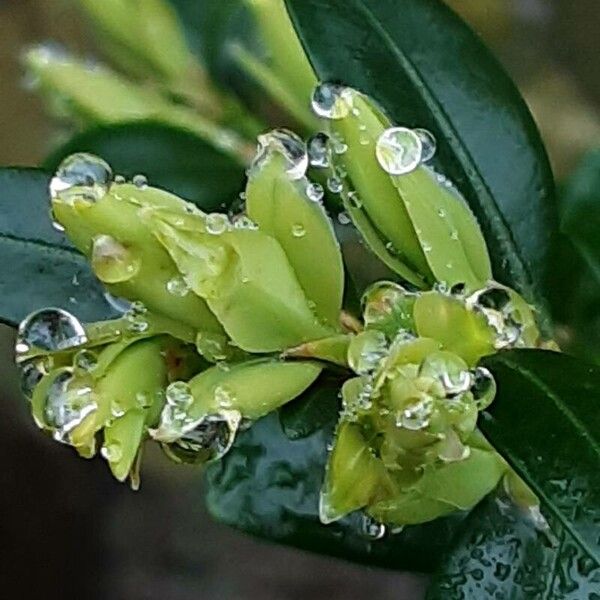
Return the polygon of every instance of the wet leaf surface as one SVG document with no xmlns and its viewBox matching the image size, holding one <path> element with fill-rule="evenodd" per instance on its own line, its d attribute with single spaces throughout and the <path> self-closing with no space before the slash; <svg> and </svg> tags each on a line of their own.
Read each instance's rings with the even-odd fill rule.
<svg viewBox="0 0 600 600">
<path fill-rule="evenodd" d="M 324 81 L 339 81 L 363 91 L 378 101 L 395 122 L 413 127 L 425 127 L 436 135 L 439 149 L 435 166 L 453 179 L 466 197 L 482 226 L 492 256 L 495 278 L 513 286 L 540 307 L 547 292 L 547 269 L 557 226 L 553 195 L 553 181 L 546 154 L 531 115 L 514 85 L 480 40 L 454 13 L 438 0 L 286 0 L 289 12 L 319 78 Z M 319 27 L 315 27 L 315 14 L 319 20 Z"/>
</svg>

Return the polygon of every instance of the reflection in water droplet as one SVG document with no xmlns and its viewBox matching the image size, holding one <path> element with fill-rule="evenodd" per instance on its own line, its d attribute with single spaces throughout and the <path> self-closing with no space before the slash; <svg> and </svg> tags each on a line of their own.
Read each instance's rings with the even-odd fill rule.
<svg viewBox="0 0 600 600">
<path fill-rule="evenodd" d="M 73 360 L 73 365 L 76 370 L 79 374 L 86 374 L 92 371 L 96 367 L 98 360 L 96 353 L 90 350 L 84 349 L 77 352 Z"/>
<path fill-rule="evenodd" d="M 69 443 L 68 437 L 70 432 L 83 422 L 85 418 L 97 410 L 97 404 L 94 399 L 91 387 L 80 381 L 75 380 L 69 371 L 64 370 L 58 373 L 47 392 L 44 410 L 44 419 L 47 427 L 52 428 L 54 439 L 64 443 Z"/>
<path fill-rule="evenodd" d="M 347 198 L 350 205 L 354 208 L 361 208 L 362 206 L 362 201 L 357 191 L 351 191 L 350 193 L 349 191 Z"/>
<path fill-rule="evenodd" d="M 211 213 L 205 216 L 205 224 L 206 230 L 209 234 L 216 235 L 220 235 L 224 233 L 229 230 L 231 225 L 227 216 L 227 215 L 220 213 Z"/>
<path fill-rule="evenodd" d="M 347 225 L 351 223 L 351 219 L 349 215 L 345 212 L 340 212 L 337 217 L 338 221 L 341 225 Z"/>
<path fill-rule="evenodd" d="M 224 410 L 219 413 L 202 418 L 192 429 L 187 431 L 179 438 L 168 444 L 163 444 L 164 451 L 174 461 L 180 463 L 190 463 L 199 464 L 220 459 L 228 452 L 234 441 L 241 422 L 241 414 L 233 410 Z"/>
<path fill-rule="evenodd" d="M 45 308 L 31 314 L 22 321 L 18 329 L 15 348 L 18 360 L 20 355 L 35 349 L 52 352 L 67 349 L 81 345 L 87 342 L 87 336 L 83 326 L 76 317 L 66 311 L 56 308 Z"/>
<path fill-rule="evenodd" d="M 127 281 L 133 278 L 139 272 L 141 265 L 141 259 L 131 250 L 111 236 L 102 234 L 94 237 L 92 246 L 91 263 L 92 268 L 96 276 L 104 283 L 117 283 Z"/>
<path fill-rule="evenodd" d="M 431 132 L 425 129 L 418 128 L 414 130 L 414 131 L 420 139 L 422 144 L 422 150 L 421 161 L 426 162 L 432 159 L 436 153 L 437 149 L 437 143 L 436 139 Z"/>
<path fill-rule="evenodd" d="M 143 189 L 147 188 L 148 184 L 148 180 L 146 176 L 142 174 L 135 174 L 132 180 L 132 183 L 139 189 Z"/>
<path fill-rule="evenodd" d="M 292 226 L 292 235 L 297 238 L 301 238 L 305 236 L 306 235 L 306 231 L 305 227 L 301 224 L 297 223 Z"/>
<path fill-rule="evenodd" d="M 327 181 L 327 186 L 330 192 L 337 194 L 341 192 L 343 188 L 343 184 L 340 178 L 336 176 L 330 176 Z"/>
<path fill-rule="evenodd" d="M 385 171 L 393 175 L 400 175 L 409 173 L 417 168 L 421 162 L 422 152 L 422 142 L 418 135 L 411 129 L 400 127 L 394 127 L 383 132 L 377 141 L 376 148 L 376 154 L 378 162 Z"/>
<path fill-rule="evenodd" d="M 327 168 L 330 164 L 329 150 L 328 148 L 329 136 L 323 132 L 319 132 L 310 138 L 307 143 L 307 150 L 310 166 L 317 168 Z"/>
<path fill-rule="evenodd" d="M 386 532 L 386 526 L 383 524 L 378 522 L 374 519 L 368 515 L 363 515 L 361 521 L 361 534 L 365 537 L 370 540 L 381 540 L 385 536 Z"/>
<path fill-rule="evenodd" d="M 309 160 L 305 143 L 298 135 L 291 131 L 284 129 L 276 129 L 258 136 L 258 144 L 257 153 L 249 172 L 251 177 L 253 172 L 261 169 L 261 167 L 269 161 L 273 153 L 277 153 L 284 158 L 286 163 L 285 170 L 290 179 L 297 180 L 305 176 L 308 166 Z"/>
<path fill-rule="evenodd" d="M 120 444 L 116 443 L 112 443 L 102 447 L 100 453 L 107 461 L 112 462 L 118 462 L 123 457 L 123 452 Z"/>
<path fill-rule="evenodd" d="M 318 183 L 309 183 L 306 188 L 306 192 L 307 196 L 311 201 L 316 202 L 320 202 L 323 198 L 324 194 L 324 190 L 322 186 Z"/>
<path fill-rule="evenodd" d="M 431 398 L 423 398 L 422 400 L 416 401 L 404 408 L 398 417 L 397 422 L 397 427 L 403 427 L 410 430 L 420 430 L 428 427 L 433 410 L 433 402 Z"/>
<path fill-rule="evenodd" d="M 349 88 L 340 84 L 330 83 L 321 83 L 316 86 L 313 92 L 311 103 L 312 108 L 316 115 L 322 118 L 335 120 L 344 118 L 349 115 L 353 102 L 353 91 Z"/>
<path fill-rule="evenodd" d="M 53 363 L 52 359 L 48 356 L 35 358 L 19 363 L 20 383 L 21 390 L 25 398 L 31 400 L 35 388 L 44 376 L 49 373 Z"/>
<path fill-rule="evenodd" d="M 102 159 L 91 154 L 77 153 L 66 158 L 59 166 L 55 175 L 50 182 L 50 194 L 52 199 L 60 199 L 66 202 L 71 202 L 75 200 L 83 200 L 94 203 L 100 200 L 108 192 L 112 179 L 112 172 L 110 166 Z"/>
<path fill-rule="evenodd" d="M 190 292 L 190 288 L 184 278 L 180 276 L 175 276 L 167 282 L 166 287 L 168 292 L 172 295 L 180 297 L 184 297 Z"/>
<path fill-rule="evenodd" d="M 488 407 L 492 402 L 496 394 L 496 383 L 493 376 L 489 370 L 483 367 L 477 367 L 473 373 L 473 384 L 471 390 L 478 409 L 481 411 Z"/>
</svg>

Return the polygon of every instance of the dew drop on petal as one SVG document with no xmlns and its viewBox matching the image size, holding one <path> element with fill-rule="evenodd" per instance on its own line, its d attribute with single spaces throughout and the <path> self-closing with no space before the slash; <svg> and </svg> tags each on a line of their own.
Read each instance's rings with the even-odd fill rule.
<svg viewBox="0 0 600 600">
<path fill-rule="evenodd" d="M 433 410 L 433 400 L 430 398 L 423 398 L 423 399 L 413 402 L 404 408 L 399 415 L 397 421 L 397 426 L 405 428 L 414 431 L 423 429 L 428 427 Z"/>
<path fill-rule="evenodd" d="M 349 114 L 352 108 L 352 90 L 345 86 L 339 84 L 326 82 L 317 84 L 312 94 L 311 105 L 314 112 L 318 117 L 326 119 L 336 120 L 344 118 Z"/>
<path fill-rule="evenodd" d="M 340 178 L 336 176 L 330 176 L 327 181 L 327 186 L 329 190 L 333 193 L 337 194 L 341 192 L 343 188 L 343 184 Z"/>
<path fill-rule="evenodd" d="M 132 180 L 133 185 L 139 189 L 143 190 L 143 189 L 147 188 L 148 184 L 148 180 L 146 176 L 142 174 L 135 174 Z"/>
<path fill-rule="evenodd" d="M 292 235 L 297 238 L 301 238 L 305 236 L 306 235 L 306 231 L 305 226 L 299 223 L 297 223 L 292 226 Z"/>
<path fill-rule="evenodd" d="M 102 282 L 110 284 L 128 281 L 138 274 L 141 266 L 141 259 L 131 250 L 111 236 L 102 234 L 94 237 L 92 246 L 91 263 L 92 268 L 95 274 Z"/>
<path fill-rule="evenodd" d="M 258 170 L 269 161 L 273 153 L 277 153 L 285 159 L 285 171 L 291 180 L 297 180 L 304 177 L 308 168 L 309 160 L 306 144 L 298 135 L 293 132 L 286 129 L 276 129 L 258 136 L 258 145 L 257 152 L 250 170 L 250 176 L 254 170 Z"/>
<path fill-rule="evenodd" d="M 55 308 L 45 308 L 32 313 L 21 322 L 18 329 L 15 348 L 17 355 L 26 353 L 33 349 L 43 350 L 49 352 L 67 349 L 81 345 L 87 342 L 87 337 L 84 327 L 75 316 L 61 309 Z"/>
<path fill-rule="evenodd" d="M 50 183 L 50 194 L 52 199 L 60 199 L 67 202 L 71 202 L 75 200 L 83 200 L 94 203 L 102 199 L 109 190 L 112 180 L 112 171 L 108 163 L 95 155 L 84 153 L 79 153 L 68 156 L 60 165 Z"/>
<path fill-rule="evenodd" d="M 351 223 L 351 219 L 347 212 L 340 212 L 337 217 L 338 221 L 341 225 L 347 225 Z"/>
<path fill-rule="evenodd" d="M 376 153 L 377 159 L 382 168 L 388 173 L 394 175 L 401 175 L 409 173 L 416 169 L 419 165 L 421 161 L 422 151 L 422 143 L 420 138 L 413 130 L 402 127 L 394 127 L 383 132 L 377 141 L 376 148 Z"/>
<path fill-rule="evenodd" d="M 123 453 L 121 445 L 117 443 L 113 442 L 113 443 L 106 445 L 101 448 L 100 452 L 103 458 L 109 462 L 117 462 L 121 460 Z"/>
<path fill-rule="evenodd" d="M 376 541 L 381 539 L 385 536 L 386 532 L 386 526 L 382 523 L 378 522 L 367 514 L 362 515 L 361 522 L 361 534 L 367 539 Z"/>
</svg>

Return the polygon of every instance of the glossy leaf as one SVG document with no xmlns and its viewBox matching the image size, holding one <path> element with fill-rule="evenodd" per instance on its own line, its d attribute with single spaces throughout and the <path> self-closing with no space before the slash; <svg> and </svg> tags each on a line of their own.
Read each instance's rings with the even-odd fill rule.
<svg viewBox="0 0 600 600">
<path fill-rule="evenodd" d="M 372 96 L 395 122 L 414 127 L 424 127 L 435 133 L 439 149 L 434 165 L 450 177 L 465 196 L 481 225 L 492 256 L 495 278 L 520 290 L 529 300 L 540 306 L 546 291 L 546 277 L 556 224 L 551 171 L 537 130 L 529 112 L 514 85 L 476 35 L 440 0 L 285 0 L 301 40 L 320 79 L 324 81 L 340 81 Z M 317 14 L 320 26 L 314 27 Z"/>
<path fill-rule="evenodd" d="M 435 576 L 428 591 L 427 600 L 463 600 L 467 598 L 504 598 L 508 599 L 541 598 L 552 600 L 574 600 L 585 599 L 596 600 L 597 596 L 594 591 L 600 582 L 600 568 L 580 554 L 574 546 L 561 537 L 555 538 L 536 529 L 532 519 L 504 499 L 491 495 L 479 504 L 463 523 L 456 539 L 456 545 L 444 561 L 441 569 Z"/>
<path fill-rule="evenodd" d="M 431 571 L 437 566 L 464 517 L 461 513 L 420 526 L 408 527 L 401 533 L 387 534 L 382 540 L 375 540 L 366 534 L 362 514 L 356 513 L 326 527 L 319 522 L 318 512 L 319 492 L 323 481 L 328 450 L 337 416 L 339 382 L 324 382 L 320 380 L 317 385 L 290 404 L 258 421 L 247 431 L 240 434 L 230 452 L 220 461 L 209 466 L 206 472 L 208 509 L 217 520 L 254 535 L 320 553 L 337 556 L 368 564 L 408 570 Z M 315 394 L 319 397 L 321 415 L 330 415 L 325 424 L 317 428 L 313 426 Z M 291 415 L 297 415 L 306 414 L 306 419 L 294 418 L 290 423 Z"/>
<path fill-rule="evenodd" d="M 115 314 L 103 296 L 103 290 L 92 273 L 85 260 L 50 223 L 48 190 L 49 176 L 41 170 L 33 169 L 9 168 L 0 170 L 0 252 L 3 264 L 0 274 L 0 321 L 15 325 L 29 313 L 42 307 L 52 305 L 65 308 L 82 319 L 89 321 L 105 318 Z"/>
<path fill-rule="evenodd" d="M 588 264 L 597 281 L 600 282 L 600 237 L 597 233 L 600 229 L 600 150 L 596 150 L 587 155 L 567 184 L 561 197 L 560 207 L 561 217 L 561 229 L 571 240 L 575 245 Z"/>
<path fill-rule="evenodd" d="M 147 177 L 153 186 L 165 189 L 195 203 L 207 212 L 230 204 L 243 188 L 244 171 L 237 162 L 188 131 L 153 122 L 143 122 L 98 127 L 77 135 L 53 153 L 45 162 L 45 167 L 53 173 L 64 157 L 75 152 L 89 152 L 100 156 L 112 166 L 114 172 L 129 178 L 141 173 Z"/>
<path fill-rule="evenodd" d="M 536 350 L 513 350 L 484 360 L 483 364 L 493 372 L 498 388 L 498 394 L 490 409 L 490 415 L 480 421 L 481 428 L 489 440 L 537 495 L 540 499 L 543 513 L 556 523 L 566 540 L 592 561 L 600 562 L 600 472 L 598 468 L 600 457 L 600 369 L 559 353 Z"/>
</svg>

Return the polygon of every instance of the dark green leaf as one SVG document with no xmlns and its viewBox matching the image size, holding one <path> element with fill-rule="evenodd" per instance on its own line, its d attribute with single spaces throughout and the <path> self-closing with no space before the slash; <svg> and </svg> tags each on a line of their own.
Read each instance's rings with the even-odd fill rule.
<svg viewBox="0 0 600 600">
<path fill-rule="evenodd" d="M 600 569 L 587 559 L 563 537 L 555 538 L 536 529 L 531 519 L 511 503 L 491 494 L 479 504 L 463 523 L 454 548 L 444 561 L 442 567 L 433 580 L 427 594 L 427 600 L 458 600 L 482 598 L 496 598 L 506 600 L 542 599 L 549 600 L 574 600 L 585 599 L 598 600 L 600 596 L 593 594 L 600 586 Z"/>
<path fill-rule="evenodd" d="M 30 312 L 45 306 L 59 306 L 68 310 L 84 320 L 94 320 L 107 317 L 113 314 L 103 295 L 103 291 L 83 257 L 71 247 L 64 237 L 52 227 L 49 212 L 48 184 L 50 177 L 39 169 L 0 169 L 0 253 L 3 265 L 0 271 L 0 321 L 10 324 L 16 324 Z"/>
<path fill-rule="evenodd" d="M 546 155 L 532 117 L 514 85 L 477 36 L 440 0 L 286 0 L 290 14 L 320 80 L 341 81 L 374 97 L 397 123 L 428 128 L 436 135 L 439 147 L 436 166 L 456 182 L 480 221 L 494 262 L 494 273 L 498 280 L 513 286 L 539 306 L 546 293 L 546 280 L 556 223 L 552 176 Z"/>
<path fill-rule="evenodd" d="M 430 571 L 434 569 L 447 549 L 464 515 L 457 515 L 420 526 L 407 527 L 402 533 L 388 534 L 381 540 L 372 540 L 361 531 L 361 515 L 355 514 L 339 522 L 325 526 L 320 524 L 318 516 L 318 499 L 327 456 L 327 445 L 331 442 L 338 409 L 338 386 L 328 386 L 319 393 L 323 413 L 330 416 L 324 427 L 309 432 L 310 427 L 299 426 L 299 420 L 291 426 L 289 410 L 299 414 L 302 410 L 299 405 L 304 402 L 310 403 L 315 400 L 314 390 L 307 393 L 292 406 L 273 413 L 255 423 L 249 430 L 239 435 L 232 449 L 224 458 L 207 469 L 207 503 L 209 510 L 216 519 L 251 534 L 320 553 L 342 557 L 364 563 L 393 568 L 421 571 Z M 316 410 L 314 405 L 307 413 Z"/>
<path fill-rule="evenodd" d="M 217 209 L 232 202 L 243 188 L 244 170 L 229 157 L 187 131 L 156 123 L 132 123 L 98 127 L 78 135 L 56 151 L 47 159 L 45 167 L 53 172 L 64 157 L 75 152 L 89 152 L 99 155 L 112 165 L 114 172 L 130 178 L 139 173 L 146 175 L 151 185 L 165 189 L 197 204 L 208 211 Z"/>
<path fill-rule="evenodd" d="M 560 203 L 561 229 L 573 242 L 587 262 L 598 283 L 600 282 L 600 150 L 595 150 L 587 155 L 571 178 L 565 185 Z"/>
<path fill-rule="evenodd" d="M 480 425 L 489 440 L 540 498 L 543 512 L 556 525 L 561 536 L 589 559 L 600 563 L 600 410 L 600 368 L 583 363 L 566 355 L 554 352 L 537 350 L 512 350 L 487 359 L 483 362 L 493 373 L 498 385 L 498 394 L 486 418 L 482 419 Z"/>
</svg>

